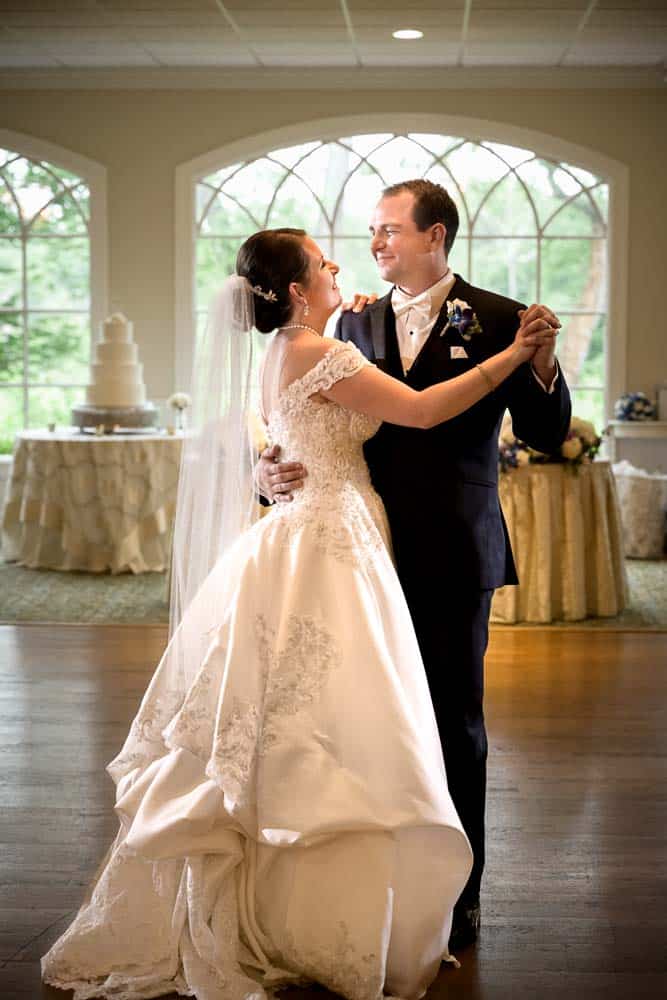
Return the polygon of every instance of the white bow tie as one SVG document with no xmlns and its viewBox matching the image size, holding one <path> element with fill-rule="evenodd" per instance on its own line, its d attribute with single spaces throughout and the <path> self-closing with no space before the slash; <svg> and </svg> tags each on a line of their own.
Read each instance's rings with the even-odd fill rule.
<svg viewBox="0 0 667 1000">
<path fill-rule="evenodd" d="M 399 317 L 411 309 L 426 322 L 430 319 L 431 307 L 431 298 L 430 291 L 426 290 L 418 295 L 410 297 L 403 290 L 396 286 L 392 292 L 392 306 L 396 317 Z"/>
</svg>

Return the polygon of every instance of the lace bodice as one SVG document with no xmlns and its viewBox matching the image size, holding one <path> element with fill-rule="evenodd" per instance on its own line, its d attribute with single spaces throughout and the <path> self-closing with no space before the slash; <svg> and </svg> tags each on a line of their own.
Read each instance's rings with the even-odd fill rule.
<svg viewBox="0 0 667 1000">
<path fill-rule="evenodd" d="M 363 445 L 379 428 L 381 421 L 347 409 L 340 405 L 315 394 L 358 372 L 370 363 L 353 343 L 334 341 L 326 355 L 303 376 L 290 383 L 279 395 L 277 403 L 269 416 L 268 435 L 270 444 L 280 444 L 282 461 L 298 461 L 306 467 L 307 473 L 303 488 L 295 491 L 292 502 L 274 504 L 272 516 L 280 518 L 287 530 L 284 537 L 288 542 L 305 526 L 309 527 L 318 550 L 341 560 L 354 563 L 361 561 L 373 550 L 383 546 L 392 549 L 385 509 L 380 498 L 373 488 L 363 452 Z"/>
<path fill-rule="evenodd" d="M 327 389 L 340 380 L 354 375 L 370 363 L 353 343 L 334 341 L 326 355 L 303 376 L 293 381 L 280 394 L 276 405 L 269 416 L 268 434 L 270 442 L 281 445 L 281 461 L 300 461 L 307 469 L 308 475 L 301 490 L 295 496 L 299 503 L 309 504 L 324 494 L 331 502 L 351 483 L 365 492 L 370 486 L 370 480 L 362 449 L 363 443 L 378 431 L 381 421 L 350 411 L 331 401 L 313 395 Z"/>
</svg>

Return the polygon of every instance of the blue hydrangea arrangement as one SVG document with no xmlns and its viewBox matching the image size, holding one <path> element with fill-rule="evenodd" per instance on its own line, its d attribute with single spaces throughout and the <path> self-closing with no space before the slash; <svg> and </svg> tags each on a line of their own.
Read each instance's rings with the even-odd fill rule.
<svg viewBox="0 0 667 1000">
<path fill-rule="evenodd" d="M 614 408 L 614 412 L 615 418 L 619 420 L 634 421 L 651 420 L 655 418 L 655 406 L 643 392 L 624 393 L 616 402 Z"/>
</svg>

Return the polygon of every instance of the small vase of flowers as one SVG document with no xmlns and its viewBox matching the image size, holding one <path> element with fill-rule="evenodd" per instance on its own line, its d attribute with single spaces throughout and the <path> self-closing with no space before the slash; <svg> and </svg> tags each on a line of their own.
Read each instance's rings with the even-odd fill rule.
<svg viewBox="0 0 667 1000">
<path fill-rule="evenodd" d="M 185 428 L 185 412 L 191 404 L 191 398 L 187 393 L 181 392 L 176 392 L 169 397 L 166 404 L 171 407 L 175 413 L 175 419 L 174 423 L 177 431 L 183 431 Z"/>
</svg>

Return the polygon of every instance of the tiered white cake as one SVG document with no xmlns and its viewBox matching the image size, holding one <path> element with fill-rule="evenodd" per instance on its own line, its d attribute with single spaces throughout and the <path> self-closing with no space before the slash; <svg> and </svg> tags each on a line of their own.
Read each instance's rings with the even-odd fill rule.
<svg viewBox="0 0 667 1000">
<path fill-rule="evenodd" d="M 95 345 L 95 359 L 91 366 L 91 382 L 86 391 L 86 401 L 89 405 L 107 407 L 141 406 L 145 403 L 146 391 L 142 377 L 143 365 L 138 362 L 138 347 L 133 341 L 133 324 L 121 313 L 115 313 L 103 323 L 103 339 Z"/>
<path fill-rule="evenodd" d="M 96 343 L 94 360 L 91 365 L 91 379 L 86 391 L 85 403 L 72 409 L 72 422 L 80 427 L 103 425 L 107 430 L 116 427 L 143 427 L 153 425 L 157 419 L 157 410 L 152 403 L 146 403 L 146 389 L 143 380 L 143 365 L 138 362 L 138 349 L 133 340 L 133 324 L 121 313 L 114 313 L 102 323 L 102 339 Z"/>
</svg>

